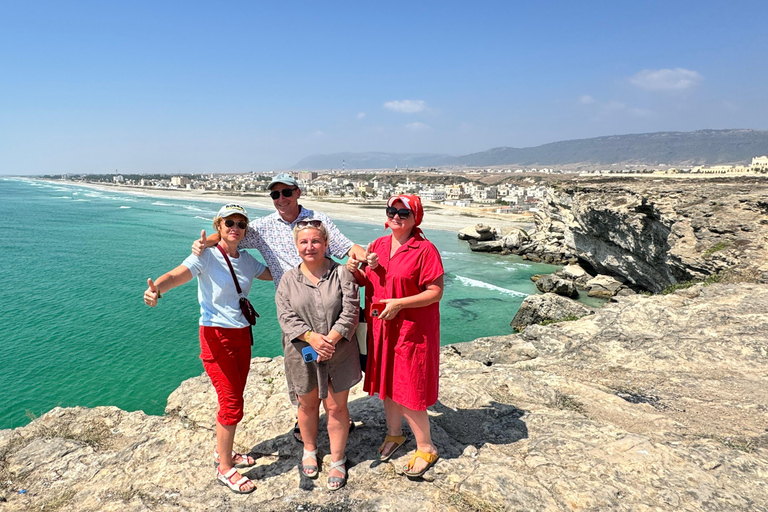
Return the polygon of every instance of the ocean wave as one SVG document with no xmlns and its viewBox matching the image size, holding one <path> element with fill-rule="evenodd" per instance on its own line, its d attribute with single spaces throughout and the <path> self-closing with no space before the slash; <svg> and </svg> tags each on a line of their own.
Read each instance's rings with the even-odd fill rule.
<svg viewBox="0 0 768 512">
<path fill-rule="evenodd" d="M 74 199 L 74 202 L 89 202 L 92 200 L 88 199 L 84 199 L 80 198 L 81 199 Z"/>
<path fill-rule="evenodd" d="M 492 284 L 462 276 L 456 275 L 456 279 L 460 282 L 466 286 L 490 289 L 496 291 L 509 295 L 519 297 L 527 297 L 528 294 L 521 292 L 500 287 Z"/>
<path fill-rule="evenodd" d="M 193 218 L 198 219 L 199 219 L 207 221 L 211 221 L 213 219 L 210 217 L 204 217 L 197 215 Z"/>
<path fill-rule="evenodd" d="M 182 208 L 192 211 L 196 211 L 203 212 L 209 211 L 210 210 L 200 208 L 196 206 L 190 205 L 181 205 Z"/>
<path fill-rule="evenodd" d="M 170 207 L 174 205 L 166 203 L 160 202 L 153 202 L 152 205 L 161 206 L 166 206 Z"/>
<path fill-rule="evenodd" d="M 71 197 L 69 196 L 52 196 L 52 198 L 63 199 L 71 199 Z"/>
<path fill-rule="evenodd" d="M 130 206 L 126 206 L 122 205 L 118 208 L 121 209 L 129 209 L 132 207 Z"/>
</svg>

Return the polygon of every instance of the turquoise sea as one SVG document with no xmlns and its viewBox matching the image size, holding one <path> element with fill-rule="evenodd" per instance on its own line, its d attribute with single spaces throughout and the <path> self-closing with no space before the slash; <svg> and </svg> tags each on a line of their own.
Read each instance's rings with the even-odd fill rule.
<svg viewBox="0 0 768 512">
<path fill-rule="evenodd" d="M 191 244 L 202 228 L 211 231 L 211 219 L 221 205 L 208 202 L 141 197 L 67 184 L 57 184 L 25 179 L 0 178 L 0 218 L 6 219 L 0 253 L 0 429 L 20 426 L 54 407 L 114 405 L 128 411 L 142 410 L 150 414 L 162 414 L 169 394 L 184 380 L 202 373 L 197 335 L 199 309 L 194 282 L 169 292 L 154 310 L 144 305 L 142 298 L 148 277 L 155 278 L 179 264 L 189 254 Z M 473 340 L 478 337 L 511 333 L 509 324 L 525 295 L 537 292 L 529 276 L 554 271 L 554 266 L 527 263 L 519 258 L 470 252 L 465 242 L 458 241 L 455 232 L 426 230 L 426 235 L 440 249 L 446 271 L 446 288 L 441 304 L 442 344 Z M 270 282 L 255 282 L 250 297 L 261 317 L 255 328 L 254 356 L 275 356 L 281 354 L 280 333 L 275 314 L 274 287 Z M 338 221 L 338 226 L 351 239 L 363 246 L 382 234 L 382 225 Z M 249 209 L 251 217 L 268 214 L 269 210 Z"/>
</svg>

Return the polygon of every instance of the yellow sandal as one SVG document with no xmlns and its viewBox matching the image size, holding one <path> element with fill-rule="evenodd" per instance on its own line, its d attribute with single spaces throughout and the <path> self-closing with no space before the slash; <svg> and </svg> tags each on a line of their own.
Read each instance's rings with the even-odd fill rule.
<svg viewBox="0 0 768 512">
<path fill-rule="evenodd" d="M 420 477 L 436 463 L 439 458 L 439 454 L 433 454 L 416 450 L 415 454 L 411 458 L 406 466 L 403 467 L 404 474 L 409 477 Z M 418 457 L 424 460 L 429 464 L 425 468 L 418 472 L 413 472 L 411 471 Z"/>
<path fill-rule="evenodd" d="M 378 457 L 380 461 L 388 461 L 399 447 L 403 445 L 407 441 L 407 436 L 405 434 L 398 436 L 386 435 L 384 442 L 381 445 L 378 451 Z M 385 447 L 389 443 L 394 443 L 394 446 L 387 455 L 383 455 L 383 451 Z"/>
</svg>

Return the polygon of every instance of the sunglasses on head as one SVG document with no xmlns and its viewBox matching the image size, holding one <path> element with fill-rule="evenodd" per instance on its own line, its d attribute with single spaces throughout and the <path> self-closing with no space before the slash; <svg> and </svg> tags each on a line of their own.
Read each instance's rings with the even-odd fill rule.
<svg viewBox="0 0 768 512">
<path fill-rule="evenodd" d="M 396 214 L 401 219 L 407 219 L 410 215 L 412 213 L 411 210 L 404 208 L 398 209 L 394 207 L 386 207 L 386 214 L 388 218 L 394 218 Z"/>
<path fill-rule="evenodd" d="M 249 224 L 245 221 L 235 221 L 231 219 L 226 219 L 224 222 L 225 226 L 230 228 L 237 224 L 238 229 L 245 230 Z"/>
<path fill-rule="evenodd" d="M 280 197 L 281 193 L 283 197 L 290 197 L 292 196 L 294 191 L 299 190 L 298 188 L 286 188 L 286 189 L 271 191 L 270 193 L 270 197 L 274 200 L 276 200 Z"/>
<path fill-rule="evenodd" d="M 315 219 L 311 220 L 305 220 L 299 221 L 295 224 L 299 229 L 303 229 L 309 227 L 320 228 L 322 225 L 322 221 Z"/>
</svg>

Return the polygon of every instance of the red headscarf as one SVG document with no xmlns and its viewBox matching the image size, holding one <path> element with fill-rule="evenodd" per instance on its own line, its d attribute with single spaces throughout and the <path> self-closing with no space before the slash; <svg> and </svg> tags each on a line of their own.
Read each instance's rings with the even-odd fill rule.
<svg viewBox="0 0 768 512">
<path fill-rule="evenodd" d="M 415 195 L 402 194 L 390 197 L 387 203 L 387 207 L 391 207 L 398 200 L 402 202 L 407 209 L 411 210 L 414 216 L 415 223 L 411 233 L 415 236 L 420 236 L 423 238 L 423 231 L 418 227 L 421 223 L 423 219 L 424 213 L 420 197 Z M 385 224 L 385 230 L 390 227 L 389 224 L 389 220 Z"/>
</svg>

